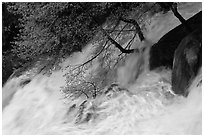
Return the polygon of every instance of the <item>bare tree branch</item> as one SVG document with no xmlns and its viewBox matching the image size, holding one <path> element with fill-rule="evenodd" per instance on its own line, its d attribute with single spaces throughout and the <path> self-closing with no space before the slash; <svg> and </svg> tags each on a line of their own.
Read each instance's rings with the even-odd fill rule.
<svg viewBox="0 0 204 137">
<path fill-rule="evenodd" d="M 137 17 L 138 19 L 142 17 L 144 14 L 152 9 L 153 9 L 153 8 L 156 4 L 155 2 L 152 6 L 144 11 L 143 10 L 143 14 L 142 14 Z"/>
<path fill-rule="evenodd" d="M 115 32 L 116 27 L 120 24 L 120 20 L 118 19 L 115 25 L 110 32 L 111 34 L 114 30 Z"/>
<path fill-rule="evenodd" d="M 119 32 L 117 31 L 122 32 L 127 32 L 136 31 L 136 29 L 123 30 L 115 30 L 105 29 L 103 29 L 109 33 L 114 32 Z"/>
<path fill-rule="evenodd" d="M 84 94 L 87 98 L 88 100 L 89 97 L 87 93 L 86 93 L 82 90 L 77 90 L 80 92 Z"/>
<path fill-rule="evenodd" d="M 186 28 L 189 32 L 192 32 L 192 28 L 189 26 L 187 22 L 181 15 L 178 11 L 177 8 L 177 3 L 173 3 L 170 8 L 171 8 L 171 9 L 174 14 L 179 20 Z"/>
<path fill-rule="evenodd" d="M 114 39 L 115 41 L 118 37 L 119 38 L 120 35 L 128 24 L 125 24 L 119 32 L 119 34 L 118 32 Z M 110 47 L 111 43 L 110 43 L 105 50 L 106 53 L 104 54 L 107 55 L 108 48 Z M 103 59 L 105 62 L 105 57 L 107 56 L 104 56 Z M 123 54 L 122 52 L 121 54 Z M 112 30 L 112 32 L 113 32 L 113 31 Z"/>
<path fill-rule="evenodd" d="M 92 85 L 93 89 L 94 87 L 94 92 L 92 96 L 94 97 L 92 98 L 96 98 L 97 88 L 95 84 L 92 82 L 86 81 L 83 83 L 87 83 L 91 85 Z"/>
<path fill-rule="evenodd" d="M 114 44 L 121 52 L 126 53 L 132 53 L 135 51 L 133 50 L 126 50 L 119 44 L 108 35 L 107 33 L 102 27 L 95 19 L 92 15 L 89 14 L 91 13 L 88 13 L 89 15 L 93 20 L 97 25 L 98 23 L 98 25 L 103 33 L 104 33 L 105 37 L 106 35 L 109 41 L 110 40 L 112 44 Z M 83 5 L 81 3 L 80 6 L 84 9 Z"/>
<path fill-rule="evenodd" d="M 134 51 L 134 49 L 128 50 L 125 49 L 119 44 L 109 36 L 105 30 L 101 27 L 101 30 L 103 33 L 108 39 L 109 41 L 110 39 L 110 42 L 114 45 L 123 53 L 133 53 Z"/>
<path fill-rule="evenodd" d="M 132 42 L 135 38 L 137 33 L 136 32 L 131 40 L 130 40 L 125 48 L 126 50 L 126 48 L 130 48 Z M 133 49 L 136 51 L 134 52 L 139 52 L 139 50 L 137 49 Z M 121 53 L 117 56 L 120 56 L 124 53 Z"/>
<path fill-rule="evenodd" d="M 133 24 L 138 34 L 141 41 L 143 41 L 145 39 L 142 32 L 140 27 L 136 20 L 132 19 L 128 19 L 121 17 L 120 16 L 120 20 L 122 20 L 124 22 L 128 23 Z"/>
<path fill-rule="evenodd" d="M 110 44 L 107 46 L 106 46 L 108 42 L 107 40 L 106 42 L 100 51 L 93 57 L 89 60 L 85 62 L 84 63 L 79 65 L 75 68 L 72 70 L 74 70 L 83 66 L 86 64 L 90 63 L 92 61 L 98 57 L 103 51 L 108 49 L 109 48 L 111 44 Z M 128 24 L 124 25 L 120 32 L 119 32 L 115 38 L 116 40 L 118 38 L 121 33 L 124 28 L 125 30 L 125 28 L 127 25 Z M 114 26 L 112 33 L 116 27 L 119 25 L 117 24 L 116 23 L 115 28 Z"/>
<path fill-rule="evenodd" d="M 73 71 L 80 68 L 81 67 L 82 67 L 87 64 L 94 60 L 95 59 L 102 53 L 105 48 L 108 41 L 106 41 L 105 46 L 103 46 L 101 50 L 94 56 L 89 60 L 85 62 L 82 64 L 74 65 L 76 66 L 78 66 L 73 69 L 71 70 Z"/>
</svg>

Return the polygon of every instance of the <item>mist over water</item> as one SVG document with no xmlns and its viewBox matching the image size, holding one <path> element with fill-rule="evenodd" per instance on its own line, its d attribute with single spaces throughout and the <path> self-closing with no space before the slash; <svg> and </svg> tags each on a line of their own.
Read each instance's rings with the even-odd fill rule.
<svg viewBox="0 0 204 137">
<path fill-rule="evenodd" d="M 118 69 L 118 76 L 117 74 L 118 82 L 122 85 L 128 85 L 134 83 L 135 81 L 139 76 L 140 75 L 149 71 L 149 50 L 152 45 L 153 45 L 150 41 L 146 40 L 145 40 L 141 43 L 139 43 L 141 48 L 139 51 L 140 52 L 135 52 L 129 56 L 125 63 L 125 65 L 119 68 Z"/>
<path fill-rule="evenodd" d="M 49 77 L 41 75 L 36 76 L 32 81 L 23 87 L 21 87 L 17 84 L 19 79 L 13 79 L 7 83 L 3 89 L 3 92 L 8 92 L 15 93 L 12 98 L 8 97 L 7 100 L 11 99 L 3 111 L 3 134 L 201 134 L 202 128 L 201 124 L 202 112 L 201 85 L 197 87 L 197 85 L 201 79 L 201 71 L 194 81 L 190 88 L 190 95 L 186 98 L 178 96 L 171 93 L 170 76 L 170 70 L 162 69 L 158 71 L 149 71 L 145 63 L 148 52 L 144 51 L 138 55 L 135 53 L 128 58 L 124 66 L 118 69 L 118 82 L 122 83 L 114 88 L 106 95 L 99 96 L 95 99 L 87 99 L 86 101 L 82 98 L 74 99 L 70 97 L 63 101 L 62 96 L 59 91 L 64 84 L 63 73 L 61 72 L 55 72 Z"/>
<path fill-rule="evenodd" d="M 3 88 L 3 94 L 2 99 L 3 103 L 2 122 L 2 128 L 3 134 L 202 134 L 202 68 L 189 88 L 190 93 L 187 98 L 173 94 L 171 90 L 171 70 L 163 68 L 159 68 L 151 72 L 148 67 L 149 54 L 149 50 L 155 41 L 156 36 L 148 33 L 147 40 L 141 43 L 141 50 L 132 54 L 126 59 L 124 65 L 117 69 L 117 83 L 110 88 L 104 87 L 104 94 L 98 96 L 94 99 L 82 97 L 74 98 L 72 95 L 65 98 L 61 90 L 66 83 L 65 75 L 66 71 L 65 65 L 70 64 L 78 64 L 82 63 L 90 51 L 89 47 L 81 53 L 76 53 L 61 64 L 62 69 L 52 73 L 50 77 L 40 74 L 32 78 L 25 85 L 21 82 L 26 80 L 26 76 L 22 76 L 17 78 L 13 78 L 7 82 Z M 154 32 L 152 27 L 152 33 Z"/>
</svg>

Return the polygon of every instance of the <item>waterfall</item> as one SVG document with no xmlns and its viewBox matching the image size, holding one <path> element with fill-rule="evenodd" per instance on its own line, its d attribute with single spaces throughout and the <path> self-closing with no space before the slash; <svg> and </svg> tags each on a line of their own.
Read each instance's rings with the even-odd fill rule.
<svg viewBox="0 0 204 137">
<path fill-rule="evenodd" d="M 62 91 L 67 82 L 64 76 L 68 70 L 66 66 L 70 64 L 75 65 L 84 62 L 93 48 L 89 46 L 81 53 L 75 53 L 64 61 L 61 65 L 62 69 L 55 71 L 49 76 L 37 73 L 31 76 L 25 72 L 25 73 L 18 77 L 14 77 L 5 84 L 2 90 L 2 130 L 3 134 L 84 134 L 92 135 L 111 134 L 197 134 L 202 134 L 202 69 L 201 69 L 189 88 L 189 94 L 187 98 L 174 94 L 171 88 L 171 70 L 162 67 L 152 71 L 149 70 L 149 51 L 151 46 L 159 39 L 161 35 L 170 30 L 169 20 L 174 17 L 171 15 L 166 16 L 167 22 L 161 14 L 162 18 L 157 17 L 156 21 L 151 23 L 149 30 L 146 36 L 146 40 L 140 43 L 135 43 L 141 46 L 138 52 L 133 53 L 126 58 L 124 65 L 117 67 L 116 83 L 109 83 L 109 85 L 100 91 L 102 93 L 94 98 L 88 98 L 83 96 L 75 97 L 69 92 L 65 95 Z M 170 23 L 174 26 L 179 23 Z M 157 24 L 158 22 L 163 24 Z"/>
</svg>

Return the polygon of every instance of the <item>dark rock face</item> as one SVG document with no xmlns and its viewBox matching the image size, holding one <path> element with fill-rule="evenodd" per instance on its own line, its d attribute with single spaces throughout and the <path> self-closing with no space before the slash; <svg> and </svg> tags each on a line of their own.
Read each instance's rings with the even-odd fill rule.
<svg viewBox="0 0 204 137">
<path fill-rule="evenodd" d="M 179 44 L 183 38 L 189 34 L 189 32 L 185 29 L 184 25 L 181 24 L 166 34 L 155 44 L 151 47 L 150 52 L 150 58 L 149 62 L 150 70 L 163 66 L 168 66 L 166 67 L 172 68 L 173 64 L 174 53 Z M 188 25 L 194 30 L 198 28 L 202 28 L 202 13 L 201 11 L 189 19 L 187 21 Z"/>
<path fill-rule="evenodd" d="M 183 95 L 187 97 L 188 93 L 187 89 L 191 82 L 195 77 L 196 76 L 198 71 L 202 64 L 202 45 L 201 47 L 202 41 L 202 30 L 203 29 L 199 28 L 192 33 L 185 37 L 181 42 L 175 52 L 174 57 L 172 73 L 172 90 L 177 94 Z"/>
</svg>

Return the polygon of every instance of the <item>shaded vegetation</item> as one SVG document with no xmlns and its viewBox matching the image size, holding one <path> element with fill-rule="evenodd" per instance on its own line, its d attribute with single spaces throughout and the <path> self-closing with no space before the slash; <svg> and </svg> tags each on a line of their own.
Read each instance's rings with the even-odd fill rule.
<svg viewBox="0 0 204 137">
<path fill-rule="evenodd" d="M 161 12 L 168 12 L 171 8 L 171 4 L 167 3 L 167 7 L 163 6 L 159 3 L 147 3 L 137 2 L 131 3 L 121 2 L 113 3 L 109 2 L 77 3 L 70 2 L 68 3 L 58 2 L 60 3 L 52 2 L 37 2 L 33 3 L 21 2 L 16 3 L 3 3 L 3 74 L 7 75 L 2 77 L 4 83 L 8 77 L 14 71 L 13 75 L 21 75 L 22 72 L 30 68 L 32 68 L 37 61 L 42 61 L 38 72 L 45 70 L 45 72 L 58 64 L 63 59 L 69 56 L 74 52 L 81 52 L 86 45 L 92 41 L 97 41 L 98 43 L 90 59 L 73 69 L 78 69 L 79 72 L 83 72 L 87 65 L 89 66 L 96 58 L 100 63 L 101 70 L 97 70 L 96 75 L 104 75 L 104 77 L 98 78 L 95 76 L 90 76 L 89 78 L 85 78 L 81 83 L 83 87 L 90 87 L 94 92 L 107 84 L 107 76 L 111 77 L 111 73 L 116 73 L 115 69 L 118 63 L 126 57 L 128 53 L 138 51 L 132 44 L 136 39 L 143 41 L 145 37 L 142 30 L 145 29 L 143 22 L 146 15 L 151 16 L 156 13 Z M 81 79 L 83 75 L 78 75 L 77 79 Z M 125 47 L 121 46 L 127 42 Z M 72 91 L 76 90 L 74 86 Z M 93 84 L 101 86 L 93 86 Z M 8 75 L 7 73 L 10 68 Z"/>
<path fill-rule="evenodd" d="M 130 19 L 124 19 L 128 16 L 131 11 L 141 10 L 137 12 L 143 13 L 143 8 L 147 9 L 154 5 L 154 13 L 160 11 L 155 9 L 160 9 L 152 3 L 104 3 L 106 2 L 98 3 L 41 3 L 37 2 L 33 3 L 12 3 L 8 5 L 9 11 L 16 15 L 17 14 L 22 16 L 17 19 L 17 21 L 20 21 L 19 28 L 21 28 L 19 37 L 16 41 L 15 46 L 13 50 L 19 57 L 25 60 L 31 60 L 41 55 L 58 56 L 62 57 L 65 55 L 69 55 L 73 52 L 77 51 L 81 51 L 86 44 L 92 40 L 96 33 L 97 33 L 101 30 L 101 26 L 107 21 L 116 26 L 120 23 L 120 20 L 131 23 L 136 26 L 136 30 L 138 31 L 142 41 L 144 37 L 136 20 Z"/>
</svg>

